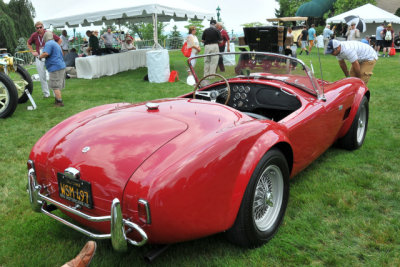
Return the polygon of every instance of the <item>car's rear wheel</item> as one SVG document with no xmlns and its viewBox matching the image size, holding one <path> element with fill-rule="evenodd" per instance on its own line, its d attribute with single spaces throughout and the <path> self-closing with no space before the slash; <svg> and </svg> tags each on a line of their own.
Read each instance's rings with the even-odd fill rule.
<svg viewBox="0 0 400 267">
<path fill-rule="evenodd" d="M 18 102 L 18 93 L 13 82 L 8 76 L 1 72 L 0 73 L 0 118 L 4 118 L 12 115 L 14 112 L 17 106 Z"/>
<path fill-rule="evenodd" d="M 278 149 L 272 149 L 266 153 L 258 164 L 247 186 L 235 223 L 226 233 L 229 240 L 238 245 L 246 247 L 256 247 L 265 243 L 275 235 L 282 222 L 288 201 L 289 193 L 289 169 L 284 155 Z"/>
<path fill-rule="evenodd" d="M 349 130 L 345 136 L 338 140 L 340 146 L 348 150 L 354 150 L 360 148 L 363 144 L 366 135 L 368 123 L 369 113 L 369 102 L 366 96 L 364 96 L 361 102 L 356 115 L 351 126 Z"/>
</svg>

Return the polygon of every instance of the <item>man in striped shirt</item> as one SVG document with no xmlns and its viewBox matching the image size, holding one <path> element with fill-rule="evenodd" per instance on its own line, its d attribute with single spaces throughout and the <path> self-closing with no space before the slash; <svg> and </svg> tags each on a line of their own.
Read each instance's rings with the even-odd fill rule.
<svg viewBox="0 0 400 267">
<path fill-rule="evenodd" d="M 346 77 L 357 77 L 363 80 L 367 84 L 370 78 L 373 73 L 372 72 L 378 58 L 376 53 L 374 49 L 370 46 L 364 43 L 357 41 L 351 41 L 341 42 L 334 39 L 329 41 L 325 54 L 331 54 L 337 58 L 340 66 L 342 70 Z M 344 60 L 348 60 L 352 64 L 349 72 L 346 64 Z"/>
</svg>

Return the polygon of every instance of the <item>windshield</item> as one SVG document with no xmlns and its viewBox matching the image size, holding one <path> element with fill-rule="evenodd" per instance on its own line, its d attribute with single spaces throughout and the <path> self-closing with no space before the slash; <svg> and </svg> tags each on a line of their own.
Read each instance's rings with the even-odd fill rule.
<svg viewBox="0 0 400 267">
<path fill-rule="evenodd" d="M 223 69 L 217 67 L 217 74 L 221 75 L 227 79 L 241 77 L 245 77 L 251 79 L 278 80 L 291 85 L 316 96 L 322 95 L 319 92 L 319 86 L 311 70 L 299 59 L 278 54 L 259 52 L 235 52 L 231 53 L 218 53 L 207 55 L 202 55 L 194 57 L 188 59 L 190 70 L 193 76 L 188 78 L 188 82 L 196 83 L 209 73 L 212 62 L 216 62 L 221 58 L 224 64 Z M 212 82 L 222 80 L 217 77 L 212 77 L 207 81 Z"/>
</svg>

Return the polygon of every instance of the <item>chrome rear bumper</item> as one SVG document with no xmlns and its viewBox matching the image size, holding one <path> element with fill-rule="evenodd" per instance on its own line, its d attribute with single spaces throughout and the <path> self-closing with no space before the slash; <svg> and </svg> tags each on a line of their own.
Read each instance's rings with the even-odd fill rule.
<svg viewBox="0 0 400 267">
<path fill-rule="evenodd" d="M 110 214 L 109 216 L 102 216 L 96 217 L 88 215 L 77 210 L 78 207 L 73 207 L 67 206 L 48 197 L 40 193 L 42 186 L 38 185 L 35 172 L 33 168 L 28 169 L 28 190 L 32 209 L 37 212 L 41 212 L 54 219 L 88 236 L 94 239 L 111 239 L 113 248 L 118 251 L 127 251 L 127 243 L 137 246 L 141 246 L 145 244 L 148 238 L 147 235 L 141 227 L 134 223 L 123 218 L 119 199 L 115 198 L 112 203 Z M 89 221 L 98 222 L 110 221 L 111 227 L 109 234 L 95 234 L 56 215 L 50 212 L 54 209 L 49 208 L 49 203 L 52 204 L 58 208 L 72 213 Z M 126 234 L 134 230 L 139 233 L 142 239 L 141 241 L 136 241 L 127 237 Z"/>
</svg>

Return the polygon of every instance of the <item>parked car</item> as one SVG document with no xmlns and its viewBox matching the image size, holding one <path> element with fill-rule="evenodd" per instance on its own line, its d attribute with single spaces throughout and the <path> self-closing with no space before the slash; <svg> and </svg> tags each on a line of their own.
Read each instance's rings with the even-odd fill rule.
<svg viewBox="0 0 400 267">
<path fill-rule="evenodd" d="M 188 59 L 193 78 L 197 83 L 193 91 L 181 96 L 141 103 L 116 103 L 99 106 L 79 113 L 58 124 L 41 137 L 30 153 L 28 163 L 28 184 L 30 200 L 33 210 L 43 213 L 92 238 L 110 239 L 115 250 L 126 250 L 128 243 L 138 246 L 148 243 L 161 244 L 181 242 L 224 232 L 230 241 L 244 247 L 254 247 L 262 245 L 274 236 L 283 220 L 289 197 L 289 180 L 309 165 L 335 143 L 350 151 L 362 147 L 367 132 L 370 92 L 359 78 L 348 78 L 333 82 L 319 80 L 301 60 L 271 53 L 257 52 L 239 52 L 197 56 Z M 233 63 L 225 64 L 225 73 L 204 75 L 204 61 L 214 60 L 220 57 L 233 59 Z M 54 213 L 57 208 L 71 218 L 67 220 Z M 196 66 L 191 64 L 196 59 Z"/>
</svg>

